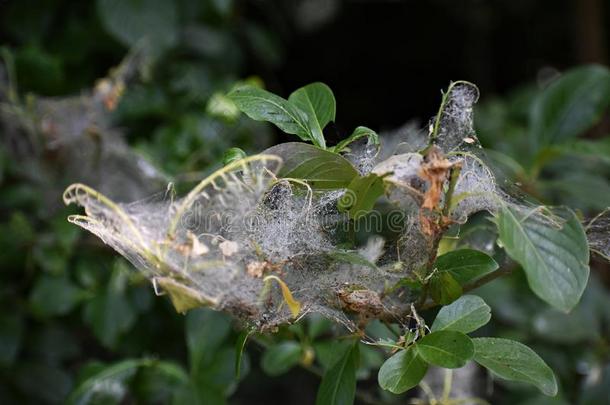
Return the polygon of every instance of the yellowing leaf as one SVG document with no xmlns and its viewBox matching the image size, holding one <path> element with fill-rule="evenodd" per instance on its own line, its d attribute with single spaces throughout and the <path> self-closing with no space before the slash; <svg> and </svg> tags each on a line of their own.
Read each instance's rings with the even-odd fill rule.
<svg viewBox="0 0 610 405">
<path fill-rule="evenodd" d="M 301 303 L 294 298 L 287 285 L 281 279 L 276 276 L 271 275 L 264 278 L 264 282 L 266 283 L 270 280 L 275 280 L 279 285 L 281 289 L 284 300 L 288 306 L 294 318 L 295 318 L 299 315 L 301 308 Z"/>
<path fill-rule="evenodd" d="M 162 288 L 169 296 L 177 312 L 184 314 L 191 309 L 214 304 L 211 300 L 204 297 L 198 292 L 191 288 L 177 282 L 173 279 L 168 277 L 161 277 L 155 279 L 158 286 Z"/>
</svg>

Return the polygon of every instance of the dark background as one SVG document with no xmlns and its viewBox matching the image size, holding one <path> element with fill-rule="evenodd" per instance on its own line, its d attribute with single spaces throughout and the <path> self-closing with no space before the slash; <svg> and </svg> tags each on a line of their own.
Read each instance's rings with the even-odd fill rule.
<svg viewBox="0 0 610 405">
<path fill-rule="evenodd" d="M 275 50 L 263 57 L 237 34 L 245 53 L 239 71 L 242 76 L 259 74 L 271 90 L 285 96 L 294 89 L 312 81 L 324 81 L 334 90 L 338 103 L 338 126 L 344 132 L 364 121 L 372 128 L 385 129 L 395 127 L 414 117 L 426 120 L 434 114 L 439 98 L 439 89 L 445 88 L 450 80 L 470 80 L 479 86 L 483 100 L 493 95 L 502 95 L 519 85 L 552 76 L 553 72 L 587 62 L 606 63 L 608 56 L 610 9 L 604 0 L 496 0 L 426 1 L 404 0 L 305 0 L 273 1 L 258 0 L 236 2 L 234 31 L 240 31 L 242 21 L 253 21 L 269 32 Z M 64 53 L 70 57 L 62 61 L 62 84 L 40 86 L 34 78 L 25 78 L 22 88 L 44 94 L 70 93 L 87 86 L 97 77 L 101 77 L 124 56 L 125 47 L 110 38 L 100 25 L 93 2 L 49 0 L 0 1 L 0 42 L 13 46 L 35 45 L 51 53 Z"/>
<path fill-rule="evenodd" d="M 267 89 L 286 98 L 293 90 L 310 82 L 323 81 L 333 89 L 337 102 L 337 122 L 324 129 L 330 144 L 346 137 L 359 124 L 380 131 L 393 129 L 415 118 L 421 128 L 436 113 L 442 93 L 451 80 L 469 80 L 480 86 L 482 107 L 475 116 L 483 146 L 505 153 L 527 167 L 529 127 L 528 119 L 532 98 L 561 72 L 586 63 L 608 64 L 610 37 L 610 5 L 607 0 L 284 0 L 176 0 L 176 42 L 160 50 L 148 79 L 133 79 L 117 109 L 104 116 L 135 149 L 174 178 L 186 173 L 199 180 L 221 163 L 223 152 L 236 145 L 253 154 L 273 144 L 297 139 L 242 116 L 227 121 L 205 110 L 213 93 L 226 93 L 235 82 L 249 76 L 260 76 Z M 153 358 L 171 362 L 190 373 L 194 356 L 184 337 L 212 332 L 231 322 L 228 317 L 203 311 L 178 316 L 167 299 L 154 297 L 149 284 L 113 251 L 64 220 L 73 210 L 58 208 L 65 186 L 79 180 L 79 168 L 91 163 L 42 144 L 40 154 L 14 155 L 11 142 L 25 138 L 23 128 L 6 136 L 0 131 L 0 293 L 0 403 L 61 403 L 90 374 L 130 358 Z M 135 43 L 121 39 L 121 32 L 150 11 L 145 8 L 127 16 L 102 16 L 116 8 L 122 0 L 0 0 L 0 46 L 13 56 L 21 109 L 31 93 L 42 100 L 83 94 L 120 62 Z M 501 289 L 488 291 L 485 299 L 494 304 L 493 336 L 508 336 L 532 345 L 561 377 L 564 400 L 523 402 L 535 393 L 497 386 L 492 404 L 597 404 L 610 386 L 610 341 L 604 334 L 610 327 L 607 265 L 595 260 L 588 295 L 572 316 L 551 314 L 558 329 L 543 334 L 533 331 L 533 319 L 549 308 L 528 290 L 522 272 L 494 283 Z M 223 372 L 227 379 L 216 388 L 234 404 L 313 403 L 320 378 L 297 368 L 280 377 L 269 378 L 258 365 L 264 349 L 252 343 L 248 347 L 251 370 L 234 394 L 232 363 L 219 355 L 233 352 L 239 330 L 228 327 L 215 346 L 199 342 L 209 356 L 211 375 L 199 376 L 206 385 Z M 609 165 L 587 164 L 582 157 L 546 167 L 536 179 L 511 178 L 547 204 L 568 204 L 590 216 L 610 205 Z M 141 373 L 125 384 L 128 395 L 114 403 L 167 403 L 179 388 Z M 56 118 L 71 124 L 84 118 L 62 105 Z M 375 370 L 357 386 L 376 393 L 377 385 Z M 608 114 L 593 131 L 596 138 L 608 135 Z M 598 375 L 587 401 L 578 402 L 590 377 Z M 100 183 L 118 172 L 114 167 L 102 167 Z M 168 4 L 163 0 L 124 0 L 130 4 Z M 563 180 L 580 168 L 590 177 L 574 177 L 571 184 Z M 126 17 L 117 30 L 108 29 L 113 19 Z M 590 314 L 605 307 L 603 324 Z M 124 275 L 120 291 L 113 291 L 116 275 Z M 145 25 L 146 34 L 154 34 L 161 23 Z M 0 90 L 0 107 L 7 107 L 5 96 Z M 529 97 L 512 97 L 527 88 Z M 280 339 L 296 339 L 284 330 Z M 62 157 L 73 161 L 73 166 L 63 165 Z M 5 121 L 12 125 L 21 118 L 11 117 Z"/>
</svg>

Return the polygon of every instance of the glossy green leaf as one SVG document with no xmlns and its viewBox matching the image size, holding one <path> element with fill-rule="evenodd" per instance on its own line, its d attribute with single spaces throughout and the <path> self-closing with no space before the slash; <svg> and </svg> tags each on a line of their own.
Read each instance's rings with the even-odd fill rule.
<svg viewBox="0 0 610 405">
<path fill-rule="evenodd" d="M 532 384 L 539 388 L 544 394 L 552 396 L 556 395 L 558 389 L 556 380 L 552 370 L 546 364 L 533 350 L 518 342 L 506 339 L 496 338 L 473 338 L 475 350 L 474 360 L 500 377 L 505 379 L 524 382 Z"/>
<path fill-rule="evenodd" d="M 589 250 L 584 230 L 573 212 L 569 211 L 567 220 L 560 229 L 543 222 L 536 214 L 529 214 L 509 207 L 503 207 L 497 215 L 496 222 L 499 232 L 499 237 L 508 255 L 519 263 L 525 270 L 530 287 L 540 298 L 559 309 L 565 311 L 571 310 L 578 302 L 586 286 L 589 274 Z"/>
<path fill-rule="evenodd" d="M 438 257 L 434 265 L 438 272 L 448 272 L 459 283 L 463 285 L 497 269 L 498 265 L 492 257 L 480 251 L 469 249 L 459 249 L 444 254 Z"/>
<path fill-rule="evenodd" d="M 356 170 L 349 161 L 339 155 L 319 148 L 314 146 L 302 143 L 283 143 L 275 146 L 264 151 L 265 154 L 277 155 L 283 159 L 283 164 L 278 176 L 297 179 L 306 181 L 312 188 L 319 189 L 338 189 L 347 187 L 358 174 Z"/>
<path fill-rule="evenodd" d="M 596 123 L 601 117 L 603 112 L 608 106 L 610 102 L 610 73 L 607 68 L 596 65 L 591 65 L 572 70 L 562 76 L 554 82 L 540 94 L 531 111 L 530 119 L 532 136 L 542 145 L 564 142 L 579 135 Z"/>
<path fill-rule="evenodd" d="M 228 96 L 237 106 L 244 113 L 254 120 L 271 122 L 283 131 L 289 134 L 294 134 L 307 141 L 312 139 L 308 126 L 308 117 L 306 113 L 291 103 L 281 97 L 262 89 L 252 86 L 247 85 L 238 87 L 229 93 Z"/>
<path fill-rule="evenodd" d="M 433 332 L 425 336 L 417 342 L 417 350 L 419 354 L 427 363 L 441 367 L 448 368 L 459 368 L 465 365 L 467 361 L 473 358 L 474 352 L 474 347 L 471 339 L 463 333 L 457 331 L 447 330 Z"/>
<path fill-rule="evenodd" d="M 373 208 L 376 202 L 384 193 L 384 187 L 382 178 L 372 173 L 365 176 L 358 176 L 353 179 L 348 186 L 346 192 L 338 202 L 339 211 L 348 212 L 350 218 L 356 220 L 365 215 Z"/>
<path fill-rule="evenodd" d="M 405 350 L 401 350 L 385 361 L 379 370 L 378 377 L 378 382 L 380 387 L 395 394 L 400 394 L 418 385 L 425 375 L 429 366 L 419 355 L 416 346 L 411 346 Z"/>
<path fill-rule="evenodd" d="M 351 344 L 341 355 L 338 359 L 326 372 L 319 387 L 316 400 L 316 405 L 350 405 L 354 402 L 356 386 L 356 372 L 358 365 L 359 353 L 358 344 Z"/>
<path fill-rule="evenodd" d="M 362 138 L 367 137 L 370 144 L 379 145 L 380 143 L 378 134 L 374 131 L 364 126 L 360 126 L 355 129 L 351 135 L 346 138 L 330 149 L 332 152 L 338 153 L 346 149 L 348 145 Z"/>
<path fill-rule="evenodd" d="M 294 341 L 285 341 L 268 348 L 263 355 L 261 365 L 264 372 L 271 376 L 277 376 L 285 373 L 298 364 L 302 354 L 302 350 L 300 344 Z"/>
<path fill-rule="evenodd" d="M 322 148 L 326 147 L 325 140 L 322 131 L 325 126 L 331 121 L 335 121 L 336 107 L 336 102 L 331 89 L 323 83 L 317 82 L 305 86 L 295 91 L 289 96 L 288 101 L 307 114 L 308 117 L 307 124 L 313 143 Z"/>
<path fill-rule="evenodd" d="M 474 331 L 488 323 L 491 318 L 491 309 L 480 297 L 473 295 L 464 295 L 451 304 L 442 308 L 438 313 L 431 327 L 431 331 L 447 330 L 451 330 L 465 333 L 469 333 Z"/>
<path fill-rule="evenodd" d="M 461 296 L 463 291 L 461 286 L 453 277 L 449 272 L 441 272 L 434 275 L 429 282 L 429 289 L 430 295 L 435 302 L 442 305 L 450 304 Z"/>
</svg>

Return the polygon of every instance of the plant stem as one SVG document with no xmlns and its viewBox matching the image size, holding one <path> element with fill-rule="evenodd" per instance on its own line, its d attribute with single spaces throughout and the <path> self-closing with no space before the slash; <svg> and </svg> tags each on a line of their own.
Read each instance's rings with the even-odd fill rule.
<svg viewBox="0 0 610 405">
<path fill-rule="evenodd" d="M 455 163 L 451 171 L 448 189 L 444 197 L 445 197 L 444 205 L 443 210 L 443 216 L 448 216 L 451 206 L 451 202 L 455 189 L 455 187 L 460 175 L 462 167 L 461 161 Z"/>
<path fill-rule="evenodd" d="M 476 289 L 502 276 L 511 274 L 515 267 L 516 266 L 506 266 L 508 267 L 501 268 L 482 277 L 474 282 L 467 284 L 463 287 L 463 294 L 468 292 Z M 433 308 L 441 304 L 439 304 L 430 300 L 416 306 L 417 309 L 422 310 Z"/>
<path fill-rule="evenodd" d="M 506 266 L 488 274 L 473 282 L 465 285 L 463 288 L 464 293 L 471 291 L 484 285 L 496 279 L 505 275 L 511 274 L 514 269 L 514 266 Z"/>
</svg>

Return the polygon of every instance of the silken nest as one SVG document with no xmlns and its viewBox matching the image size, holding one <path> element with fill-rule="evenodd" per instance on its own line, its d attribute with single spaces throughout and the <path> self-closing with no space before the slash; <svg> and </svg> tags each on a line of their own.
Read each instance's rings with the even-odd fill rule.
<svg viewBox="0 0 610 405">
<path fill-rule="evenodd" d="M 439 112 L 422 135 L 424 142 L 401 141 L 394 150 L 384 150 L 379 144 L 363 138 L 339 154 L 303 143 L 286 143 L 275 146 L 259 154 L 234 161 L 201 181 L 184 197 L 174 198 L 173 189 L 147 199 L 130 203 L 117 203 L 84 184 L 72 184 L 63 194 L 64 203 L 84 206 L 85 215 L 71 215 L 68 220 L 95 234 L 127 259 L 150 280 L 157 295 L 167 294 L 179 313 L 204 305 L 231 314 L 246 326 L 261 331 L 273 330 L 281 324 L 295 321 L 309 313 L 319 313 L 344 325 L 352 331 L 360 328 L 371 318 L 406 324 L 419 294 L 415 285 L 433 274 L 439 243 L 444 234 L 464 223 L 471 216 L 484 210 L 493 214 L 508 207 L 514 215 L 535 227 L 560 229 L 569 226 L 575 214 L 562 215 L 513 197 L 497 184 L 473 129 L 473 106 L 478 97 L 478 89 L 468 82 L 454 82 L 444 94 Z"/>
</svg>

